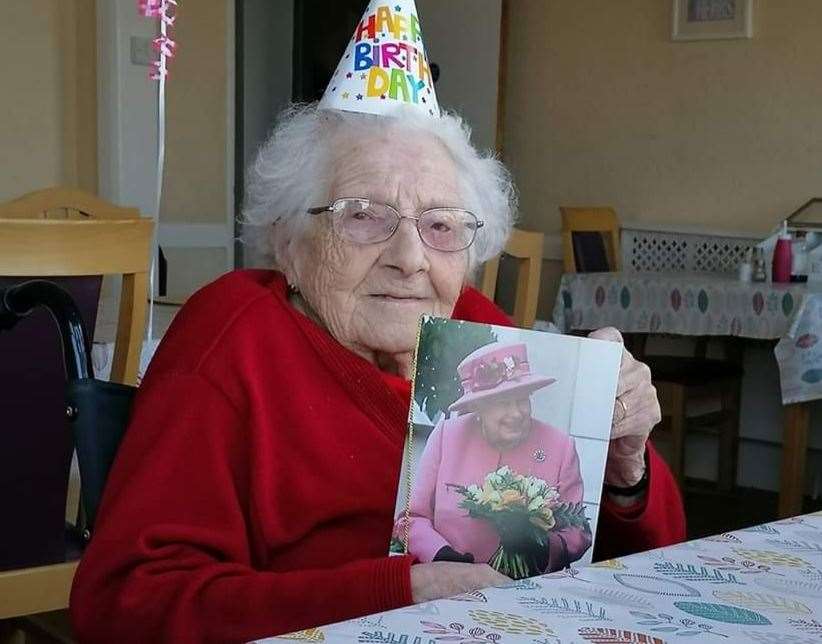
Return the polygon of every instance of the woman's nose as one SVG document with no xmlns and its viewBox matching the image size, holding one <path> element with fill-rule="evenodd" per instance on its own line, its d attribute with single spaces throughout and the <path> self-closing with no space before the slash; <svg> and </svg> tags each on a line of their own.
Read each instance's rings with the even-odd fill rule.
<svg viewBox="0 0 822 644">
<path fill-rule="evenodd" d="M 522 408 L 518 401 L 512 400 L 508 402 L 506 408 L 506 415 L 510 418 L 516 420 L 520 420 L 525 415 Z"/>
<path fill-rule="evenodd" d="M 420 271 L 428 270 L 428 259 L 425 247 L 418 232 L 414 219 L 402 218 L 397 229 L 389 241 L 388 245 L 383 253 L 383 263 L 398 269 L 405 275 L 411 275 Z"/>
</svg>

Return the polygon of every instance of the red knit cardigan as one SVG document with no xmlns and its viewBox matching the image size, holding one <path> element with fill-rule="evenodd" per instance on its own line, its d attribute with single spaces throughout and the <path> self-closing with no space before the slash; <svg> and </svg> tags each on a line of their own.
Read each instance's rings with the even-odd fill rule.
<svg viewBox="0 0 822 644">
<path fill-rule="evenodd" d="M 410 557 L 387 557 L 408 408 L 407 387 L 346 349 L 288 303 L 284 277 L 269 271 L 236 271 L 203 288 L 180 311 L 156 355 L 138 393 L 131 421 L 108 482 L 93 538 L 79 566 L 71 596 L 71 617 L 80 642 L 240 642 L 399 607 L 411 603 Z M 682 503 L 668 468 L 650 448 L 651 485 L 645 505 L 624 510 L 603 502 L 595 551 L 600 558 L 665 545 L 685 538 Z M 453 317 L 499 324 L 511 324 L 503 313 L 474 289 L 464 291 Z"/>
</svg>

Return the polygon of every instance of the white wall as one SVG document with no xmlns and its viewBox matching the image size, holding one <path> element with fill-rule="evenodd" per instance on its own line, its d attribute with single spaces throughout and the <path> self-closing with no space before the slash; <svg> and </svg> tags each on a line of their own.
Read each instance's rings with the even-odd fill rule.
<svg viewBox="0 0 822 644">
<path fill-rule="evenodd" d="M 137 207 L 145 216 L 154 216 L 156 212 L 156 197 L 157 83 L 147 79 L 148 68 L 130 63 L 130 36 L 155 37 L 157 28 L 157 22 L 138 16 L 134 2 L 130 0 L 110 0 L 97 3 L 98 19 L 98 126 L 99 192 L 101 196 L 120 205 Z"/>
</svg>

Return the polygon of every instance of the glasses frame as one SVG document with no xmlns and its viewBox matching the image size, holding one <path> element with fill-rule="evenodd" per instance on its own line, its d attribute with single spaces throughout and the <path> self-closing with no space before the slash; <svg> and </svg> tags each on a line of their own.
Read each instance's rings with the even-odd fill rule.
<svg viewBox="0 0 822 644">
<path fill-rule="evenodd" d="M 337 207 L 341 202 L 354 201 L 362 202 L 369 205 L 378 205 L 386 208 L 396 216 L 396 222 L 388 236 L 383 239 L 371 242 L 352 242 L 354 243 L 373 244 L 382 243 L 392 238 L 397 231 L 403 219 L 408 219 L 414 221 L 417 232 L 424 245 L 439 252 L 460 252 L 469 248 L 475 241 L 478 230 L 484 226 L 485 222 L 481 220 L 472 212 L 463 208 L 451 207 L 439 207 L 429 208 L 419 212 L 416 217 L 401 214 L 394 206 L 362 197 L 345 197 L 336 199 L 326 206 L 308 208 L 307 213 L 313 215 L 319 215 L 327 212 L 338 213 Z M 441 211 L 439 210 L 458 211 L 471 216 L 475 222 L 472 239 L 462 248 L 446 250 L 431 245 L 424 239 L 418 223 L 424 215 L 431 212 Z"/>
</svg>

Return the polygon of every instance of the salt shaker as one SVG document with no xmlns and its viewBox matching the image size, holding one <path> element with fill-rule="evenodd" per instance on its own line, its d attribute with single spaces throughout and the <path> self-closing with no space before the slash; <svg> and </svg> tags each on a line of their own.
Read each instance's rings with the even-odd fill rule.
<svg viewBox="0 0 822 644">
<path fill-rule="evenodd" d="M 738 266 L 738 279 L 742 282 L 751 282 L 753 273 L 752 248 L 747 248 L 744 259 Z"/>
<path fill-rule="evenodd" d="M 767 281 L 767 274 L 765 262 L 764 252 L 762 248 L 758 247 L 754 249 L 753 264 L 753 282 L 763 282 Z"/>
</svg>

